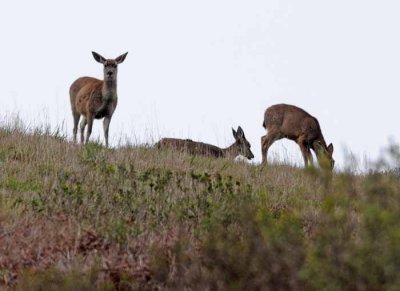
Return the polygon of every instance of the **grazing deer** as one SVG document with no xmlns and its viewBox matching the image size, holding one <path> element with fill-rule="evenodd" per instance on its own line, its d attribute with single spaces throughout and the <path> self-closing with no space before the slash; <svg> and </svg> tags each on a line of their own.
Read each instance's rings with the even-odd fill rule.
<svg viewBox="0 0 400 291">
<path fill-rule="evenodd" d="M 226 148 L 220 148 L 213 145 L 200 142 L 196 142 L 188 139 L 162 138 L 155 146 L 159 149 L 172 149 L 188 153 L 192 155 L 200 155 L 214 157 L 227 157 L 233 159 L 239 155 L 243 156 L 250 160 L 255 157 L 254 156 L 250 149 L 251 147 L 250 143 L 246 139 L 244 133 L 240 125 L 237 130 L 232 129 L 233 134 L 235 141 L 232 145 Z"/>
<path fill-rule="evenodd" d="M 100 80 L 92 77 L 82 77 L 73 82 L 70 88 L 70 98 L 73 117 L 74 121 L 73 134 L 73 139 L 75 143 L 76 141 L 78 126 L 81 114 L 83 118 L 80 124 L 81 138 L 81 143 L 84 143 L 84 131 L 87 124 L 87 130 L 85 143 L 87 143 L 91 134 L 94 118 L 99 119 L 104 118 L 103 124 L 106 148 L 108 145 L 108 135 L 111 118 L 116 108 L 118 99 L 117 96 L 117 79 L 118 65 L 124 61 L 128 53 L 122 55 L 115 59 L 106 59 L 97 53 L 96 52 L 92 52 L 94 59 L 98 62 L 104 65 L 104 80 Z"/>
<path fill-rule="evenodd" d="M 292 105 L 282 104 L 277 104 L 266 109 L 264 117 L 263 127 L 268 131 L 266 135 L 261 138 L 262 154 L 262 163 L 267 163 L 267 155 L 269 147 L 276 141 L 283 138 L 287 138 L 296 142 L 300 147 L 306 168 L 309 162 L 312 164 L 313 160 L 312 158 L 311 149 L 315 152 L 320 166 L 327 168 L 333 169 L 334 165 L 334 161 L 332 157 L 333 149 L 333 145 L 331 144 L 327 146 L 323 137 L 318 120 L 302 109 Z"/>
</svg>

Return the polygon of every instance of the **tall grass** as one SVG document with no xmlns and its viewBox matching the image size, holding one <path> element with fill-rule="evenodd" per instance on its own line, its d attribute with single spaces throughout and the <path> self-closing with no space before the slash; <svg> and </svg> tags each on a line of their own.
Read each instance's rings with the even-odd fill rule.
<svg viewBox="0 0 400 291">
<path fill-rule="evenodd" d="M 400 286 L 400 183 L 396 172 L 373 172 L 362 175 L 347 173 L 332 174 L 314 169 L 305 170 L 283 165 L 264 167 L 235 162 L 225 159 L 212 159 L 156 150 L 150 147 L 130 146 L 107 150 L 96 142 L 83 147 L 69 143 L 60 132 L 41 130 L 33 131 L 11 124 L 0 129 L 0 285 L 23 290 L 148 290 L 152 289 L 225 290 L 398 290 Z"/>
</svg>

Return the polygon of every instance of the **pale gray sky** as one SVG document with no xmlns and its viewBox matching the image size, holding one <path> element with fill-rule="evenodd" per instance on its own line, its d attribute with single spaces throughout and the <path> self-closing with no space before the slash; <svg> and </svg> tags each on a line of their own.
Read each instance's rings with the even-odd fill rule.
<svg viewBox="0 0 400 291">
<path fill-rule="evenodd" d="M 355 0 L 321 1 L 271 0 L 247 1 L 182 1 L 76 1 L 15 0 L 0 2 L 0 28 L 2 60 L 0 102 L 0 115 L 18 111 L 22 118 L 32 123 L 39 123 L 46 119 L 54 126 L 65 122 L 70 137 L 72 126 L 68 91 L 70 85 L 79 75 L 102 77 L 102 66 L 94 61 L 90 52 L 94 50 L 106 57 L 115 57 L 129 50 L 128 58 L 119 68 L 119 103 L 110 127 L 112 144 L 117 144 L 121 136 L 126 136 L 134 142 L 145 143 L 166 136 L 189 138 L 227 147 L 232 141 L 231 127 L 242 126 L 258 161 L 261 157 L 260 138 L 266 131 L 261 127 L 264 110 L 270 105 L 283 102 L 298 105 L 319 119 L 326 141 L 335 144 L 334 157 L 341 166 L 346 162 L 343 153 L 345 146 L 359 157 L 376 158 L 391 136 L 396 141 L 400 140 L 398 127 L 400 48 L 399 34 L 400 20 L 400 2 Z M 286 154 L 301 162 L 300 151 L 293 142 L 277 142 L 271 149 L 282 160 Z M 97 121 L 94 128 L 94 137 L 99 136 L 103 140 L 101 122 Z"/>
</svg>

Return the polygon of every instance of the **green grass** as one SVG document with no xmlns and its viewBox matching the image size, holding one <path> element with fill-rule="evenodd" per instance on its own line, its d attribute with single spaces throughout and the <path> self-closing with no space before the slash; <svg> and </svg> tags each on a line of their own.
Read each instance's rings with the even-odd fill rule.
<svg viewBox="0 0 400 291">
<path fill-rule="evenodd" d="M 155 289 L 192 290 L 400 290 L 400 181 L 396 175 L 388 173 L 374 173 L 362 175 L 347 173 L 332 174 L 314 169 L 305 170 L 286 166 L 261 167 L 227 160 L 196 157 L 144 147 L 126 147 L 107 149 L 95 143 L 83 147 L 68 142 L 58 133 L 36 131 L 32 133 L 16 128 L 2 128 L 0 132 L 0 286 L 16 288 L 20 290 L 151 290 Z"/>
</svg>

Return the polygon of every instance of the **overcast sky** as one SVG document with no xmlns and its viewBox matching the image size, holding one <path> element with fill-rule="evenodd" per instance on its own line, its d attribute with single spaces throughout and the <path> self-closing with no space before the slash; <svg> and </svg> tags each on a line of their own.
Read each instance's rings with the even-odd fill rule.
<svg viewBox="0 0 400 291">
<path fill-rule="evenodd" d="M 261 160 L 260 137 L 266 133 L 262 127 L 263 113 L 268 106 L 283 102 L 300 106 L 319 119 L 326 141 L 335 145 L 334 157 L 342 167 L 346 161 L 344 153 L 346 148 L 361 158 L 375 159 L 390 137 L 399 142 L 400 52 L 400 2 L 355 0 L 319 1 L 278 0 L 242 1 L 225 0 L 179 1 L 76 1 L 15 0 L 0 2 L 1 67 L 0 114 L 6 116 L 17 112 L 23 119 L 32 124 L 47 122 L 54 126 L 63 124 L 71 138 L 72 122 L 68 91 L 70 84 L 80 76 L 102 77 L 102 66 L 95 62 L 91 54 L 92 49 L 110 59 L 129 51 L 126 61 L 119 66 L 118 86 L 119 104 L 111 122 L 110 130 L 111 144 L 115 145 L 127 139 L 135 143 L 152 142 L 163 136 L 189 138 L 226 147 L 233 141 L 231 128 L 241 125 L 252 146 L 257 161 Z M 300 151 L 295 143 L 282 141 L 273 145 L 271 155 L 282 161 L 287 158 L 302 163 Z M 94 136 L 103 139 L 101 121 L 94 124 Z"/>
</svg>

